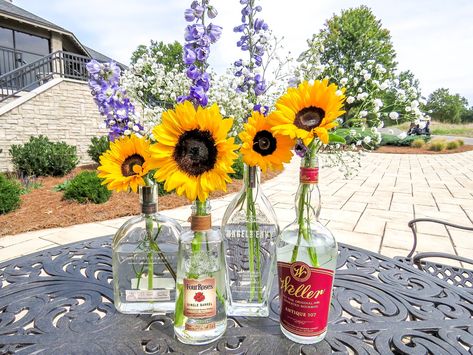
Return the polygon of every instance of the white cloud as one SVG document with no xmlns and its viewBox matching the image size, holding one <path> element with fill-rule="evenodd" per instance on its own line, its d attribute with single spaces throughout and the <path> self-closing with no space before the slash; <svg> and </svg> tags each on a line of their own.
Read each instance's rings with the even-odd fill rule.
<svg viewBox="0 0 473 355">
<path fill-rule="evenodd" d="M 263 10 L 262 15 L 276 35 L 285 37 L 286 49 L 292 52 L 295 57 L 306 47 L 306 41 L 323 26 L 325 20 L 344 9 L 364 4 L 372 8 L 374 13 L 391 32 L 400 69 L 411 69 L 419 79 L 425 96 L 438 87 L 446 87 L 467 97 L 473 105 L 473 87 L 470 82 L 473 77 L 473 67 L 468 64 L 473 54 L 473 3 L 469 0 L 458 0 L 451 2 L 440 0 L 400 0 L 393 2 L 370 0 L 321 1 L 303 0 L 290 2 L 281 0 L 260 0 Z M 185 24 L 182 11 L 190 5 L 191 0 L 143 0 L 139 1 L 123 0 L 84 0 L 80 2 L 63 0 L 49 0 L 46 8 L 43 2 L 32 0 L 13 0 L 15 4 L 74 32 L 79 39 L 87 45 L 126 64 L 133 50 L 140 44 L 148 43 L 150 39 L 167 42 L 182 41 Z M 232 33 L 233 27 L 239 24 L 241 6 L 237 0 L 213 1 L 220 14 L 213 22 L 224 26 L 224 32 L 220 41 L 213 47 L 210 62 L 217 71 L 221 72 L 231 63 L 243 55 L 235 45 L 239 35 Z"/>
</svg>

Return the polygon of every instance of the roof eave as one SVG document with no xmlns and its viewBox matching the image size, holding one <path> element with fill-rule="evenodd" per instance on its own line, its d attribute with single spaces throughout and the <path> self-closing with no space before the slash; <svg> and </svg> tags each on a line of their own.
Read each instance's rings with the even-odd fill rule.
<svg viewBox="0 0 473 355">
<path fill-rule="evenodd" d="M 36 27 L 45 29 L 49 31 L 58 33 L 71 37 L 72 39 L 79 47 L 82 50 L 90 57 L 92 57 L 91 55 L 75 36 L 73 33 L 66 30 L 60 30 L 60 29 L 49 26 L 43 25 L 16 15 L 11 15 L 7 13 L 0 13 L 0 16 L 16 21 L 31 25 Z"/>
</svg>

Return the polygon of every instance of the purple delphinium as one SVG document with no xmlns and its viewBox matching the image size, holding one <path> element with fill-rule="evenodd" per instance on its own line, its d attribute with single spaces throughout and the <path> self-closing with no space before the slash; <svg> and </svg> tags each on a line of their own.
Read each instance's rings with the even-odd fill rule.
<svg viewBox="0 0 473 355">
<path fill-rule="evenodd" d="M 234 28 L 234 32 L 242 34 L 236 45 L 242 50 L 249 53 L 249 60 L 245 61 L 240 59 L 234 63 L 235 70 L 234 75 L 241 78 L 241 82 L 236 91 L 242 93 L 247 93 L 251 101 L 256 104 L 258 97 L 266 92 L 266 83 L 262 75 L 257 71 L 263 72 L 257 69 L 263 66 L 263 59 L 267 45 L 268 36 L 267 31 L 269 30 L 268 26 L 263 19 L 256 17 L 258 12 L 262 10 L 261 6 L 255 6 L 255 0 L 239 0 L 243 7 L 241 11 L 242 18 L 242 23 Z M 261 108 L 261 105 L 254 106 Z"/>
<path fill-rule="evenodd" d="M 106 126 L 109 130 L 109 139 L 112 141 L 121 136 L 136 133 L 142 134 L 144 130 L 143 126 L 136 120 L 135 109 L 133 105 L 127 96 L 126 92 L 120 85 L 120 80 L 121 68 L 115 63 L 100 63 L 95 60 L 91 60 L 86 66 L 89 73 L 89 86 L 100 113 L 105 117 L 105 122 Z"/>
<path fill-rule="evenodd" d="M 207 62 L 210 52 L 210 45 L 219 40 L 223 28 L 212 23 L 205 25 L 205 16 L 211 19 L 217 17 L 217 12 L 215 8 L 209 4 L 209 0 L 194 0 L 191 4 L 190 8 L 185 10 L 184 16 L 187 22 L 193 22 L 186 27 L 184 36 L 186 43 L 184 46 L 183 57 L 184 62 L 188 67 L 186 73 L 188 78 L 192 80 L 192 84 L 188 95 L 179 97 L 177 102 L 182 102 L 187 100 L 191 101 L 196 105 L 206 106 L 208 102 L 207 93 L 210 87 L 210 78 L 206 70 L 208 66 Z"/>
</svg>

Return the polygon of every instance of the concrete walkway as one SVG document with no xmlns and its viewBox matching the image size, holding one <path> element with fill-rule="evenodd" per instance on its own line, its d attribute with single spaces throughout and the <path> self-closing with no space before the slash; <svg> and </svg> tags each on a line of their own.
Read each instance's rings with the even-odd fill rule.
<svg viewBox="0 0 473 355">
<path fill-rule="evenodd" d="M 471 225 L 473 221 L 473 151 L 457 154 L 432 155 L 366 154 L 362 159 L 362 167 L 358 175 L 347 181 L 335 168 L 325 168 L 321 170 L 320 185 L 323 201 L 321 218 L 339 241 L 363 248 L 389 256 L 406 255 L 412 244 L 412 234 L 406 223 L 411 219 L 421 217 L 437 218 L 464 225 Z M 129 217 L 106 221 L 24 233 L 0 238 L 0 262 L 41 250 L 86 239 L 110 235 Z M 440 251 L 473 257 L 473 235 L 437 225 L 419 224 L 418 251 Z M 282 228 L 295 219 L 294 198 L 297 186 L 299 159 L 293 159 L 286 171 L 263 185 L 264 191 L 274 205 Z M 219 225 L 223 214 L 233 195 L 212 201 L 214 225 Z M 190 212 L 189 206 L 161 212 L 185 224 Z"/>
</svg>

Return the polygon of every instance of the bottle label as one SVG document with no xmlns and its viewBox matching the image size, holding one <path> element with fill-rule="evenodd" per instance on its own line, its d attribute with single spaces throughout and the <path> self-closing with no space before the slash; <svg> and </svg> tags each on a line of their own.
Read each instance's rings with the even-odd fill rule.
<svg viewBox="0 0 473 355">
<path fill-rule="evenodd" d="M 282 326 L 289 332 L 299 336 L 310 337 L 318 336 L 326 331 L 327 327 L 333 281 L 334 275 L 334 271 L 321 268 L 312 268 L 303 262 L 288 263 L 282 262 L 278 262 L 279 292 L 281 308 L 280 313 L 280 321 Z"/>
<path fill-rule="evenodd" d="M 318 182 L 319 168 L 307 168 L 301 167 L 300 170 L 300 182 L 302 183 L 313 184 L 317 184 Z"/>
<path fill-rule="evenodd" d="M 171 297 L 170 296 L 170 290 L 163 289 L 165 290 L 125 290 L 125 298 L 127 302 L 135 302 L 156 301 L 170 301 Z"/>
<path fill-rule="evenodd" d="M 209 278 L 202 280 L 184 279 L 184 315 L 189 318 L 210 318 L 216 316 L 216 282 L 215 278 Z"/>
</svg>

